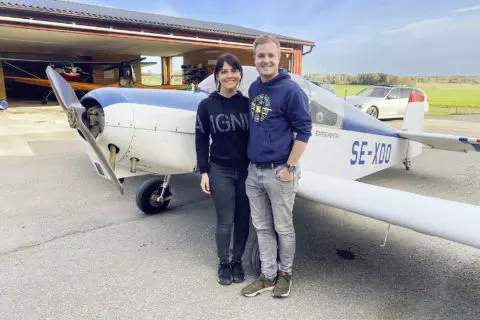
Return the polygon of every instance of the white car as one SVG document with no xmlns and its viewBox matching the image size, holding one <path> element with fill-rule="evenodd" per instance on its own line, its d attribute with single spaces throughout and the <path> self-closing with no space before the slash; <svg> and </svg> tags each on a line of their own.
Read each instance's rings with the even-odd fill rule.
<svg viewBox="0 0 480 320">
<path fill-rule="evenodd" d="M 420 89 L 412 87 L 396 86 L 370 86 L 361 91 L 354 96 L 348 96 L 344 99 L 350 103 L 376 118 L 380 119 L 403 118 L 405 113 L 411 91 L 413 90 L 418 92 L 425 96 L 424 113 L 428 113 L 429 109 L 428 97 L 424 91 Z"/>
</svg>

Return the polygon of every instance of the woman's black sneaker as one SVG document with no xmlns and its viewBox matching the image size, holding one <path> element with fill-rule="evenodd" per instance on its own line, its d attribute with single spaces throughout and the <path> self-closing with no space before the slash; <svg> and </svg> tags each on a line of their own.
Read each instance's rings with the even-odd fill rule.
<svg viewBox="0 0 480 320">
<path fill-rule="evenodd" d="M 245 279 L 245 274 L 244 269 L 243 269 L 241 260 L 232 260 L 231 265 L 232 274 L 233 282 L 238 283 L 243 282 Z"/>
<path fill-rule="evenodd" d="M 231 268 L 230 263 L 226 262 L 222 262 L 219 264 L 218 271 L 218 282 L 223 285 L 230 285 L 232 282 L 232 272 Z"/>
</svg>

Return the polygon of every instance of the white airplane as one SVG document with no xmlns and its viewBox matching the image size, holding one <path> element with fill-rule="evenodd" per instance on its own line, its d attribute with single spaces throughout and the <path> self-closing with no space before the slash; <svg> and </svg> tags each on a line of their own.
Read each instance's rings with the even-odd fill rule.
<svg viewBox="0 0 480 320">
<path fill-rule="evenodd" d="M 412 92 L 401 130 L 397 130 L 367 114 L 300 76 L 291 74 L 294 79 L 309 96 L 313 125 L 312 136 L 301 160 L 302 176 L 300 180 L 298 196 L 423 233 L 480 248 L 480 207 L 366 184 L 354 180 L 402 163 L 409 169 L 413 158 L 421 154 L 423 145 L 439 149 L 464 152 L 472 151 L 480 153 L 480 139 L 433 133 L 423 133 L 424 111 L 424 95 Z M 199 84 L 200 91 L 160 90 L 127 88 L 101 88 L 91 91 L 79 101 L 67 82 L 49 66 L 46 71 L 58 101 L 67 114 L 70 126 L 76 129 L 90 159 L 99 175 L 114 182 L 119 191 L 123 193 L 122 183 L 124 178 L 152 174 L 164 176 L 145 181 L 138 190 L 136 200 L 139 209 L 146 213 L 156 213 L 166 209 L 172 196 L 169 185 L 171 175 L 195 172 L 196 158 L 194 138 L 196 111 L 199 102 L 215 89 L 213 74 Z M 245 66 L 243 79 L 239 90 L 248 96 L 248 86 L 258 75 L 256 68 Z M 247 126 L 247 119 L 225 119 L 215 119 L 225 126 Z M 255 269 L 259 272 L 258 248 L 251 262 Z"/>
</svg>

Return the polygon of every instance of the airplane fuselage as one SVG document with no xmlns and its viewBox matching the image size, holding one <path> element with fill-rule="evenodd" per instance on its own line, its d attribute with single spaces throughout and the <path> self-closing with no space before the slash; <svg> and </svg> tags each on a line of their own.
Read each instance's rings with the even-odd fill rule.
<svg viewBox="0 0 480 320">
<path fill-rule="evenodd" d="M 113 144 L 118 148 L 115 171 L 120 178 L 143 174 L 178 174 L 194 172 L 196 163 L 195 140 L 195 126 L 196 108 L 201 100 L 208 95 L 204 93 L 183 92 L 184 100 L 176 98 L 176 107 L 168 101 L 172 91 L 160 90 L 148 90 L 151 96 L 145 98 L 146 92 L 142 91 L 143 102 L 138 96 L 140 89 L 129 89 L 121 90 L 123 99 L 111 100 L 111 94 L 102 89 L 103 95 L 95 96 L 103 106 L 105 122 L 103 131 L 97 138 L 97 142 L 107 159 L 109 155 L 109 145 Z M 369 115 L 349 109 L 349 105 L 339 104 L 338 121 L 334 124 L 319 123 L 313 114 L 314 121 L 311 138 L 300 163 L 302 170 L 313 172 L 331 174 L 340 177 L 354 180 L 398 164 L 404 159 L 407 141 L 398 137 L 394 129 L 374 119 Z M 138 159 L 135 172 L 130 172 L 132 158 Z M 227 125 L 228 119 L 220 119 Z M 136 103 L 128 102 L 134 98 Z M 154 106 L 153 101 L 159 101 Z M 101 97 L 108 97 L 107 101 Z"/>
</svg>

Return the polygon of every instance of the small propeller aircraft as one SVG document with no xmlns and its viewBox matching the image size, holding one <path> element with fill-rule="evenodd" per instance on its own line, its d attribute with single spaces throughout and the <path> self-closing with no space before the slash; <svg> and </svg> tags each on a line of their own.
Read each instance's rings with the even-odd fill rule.
<svg viewBox="0 0 480 320">
<path fill-rule="evenodd" d="M 420 232 L 480 248 L 480 206 L 450 201 L 361 183 L 354 180 L 402 163 L 408 171 L 411 166 L 411 160 L 422 152 L 423 145 L 438 149 L 465 152 L 471 151 L 480 153 L 480 139 L 450 135 L 423 132 L 425 96 L 415 92 L 411 93 L 402 129 L 398 130 L 359 110 L 354 106 L 300 76 L 291 74 L 292 79 L 297 82 L 309 97 L 313 127 L 312 136 L 301 160 L 302 175 L 297 193 L 301 197 Z M 140 186 L 136 196 L 136 202 L 140 210 L 146 213 L 157 213 L 166 209 L 173 195 L 169 186 L 171 175 L 195 172 L 196 158 L 194 138 L 196 111 L 199 102 L 216 88 L 212 74 L 200 83 L 196 91 L 151 90 L 115 88 L 102 88 L 90 92 L 79 101 L 66 81 L 51 68 L 47 68 L 47 74 L 59 103 L 66 112 L 70 126 L 76 130 L 97 173 L 101 176 L 112 181 L 122 194 L 122 179 L 134 176 L 152 174 L 164 176 L 147 180 Z M 246 66 L 239 90 L 247 96 L 250 83 L 259 76 L 255 68 Z M 225 119 L 216 119 L 226 126 L 247 126 L 246 119 Z M 256 271 L 260 270 L 258 250 L 255 246 L 251 262 Z"/>
<path fill-rule="evenodd" d="M 35 59 L 5 58 L 0 56 L 0 61 L 33 77 L 5 76 L 5 79 L 10 79 L 16 82 L 45 87 L 51 87 L 50 82 L 46 79 L 41 78 L 30 73 L 14 65 L 9 62 L 14 62 L 47 63 L 51 66 L 55 66 L 56 71 L 64 78 L 68 81 L 68 83 L 73 89 L 85 92 L 104 87 L 144 88 L 155 89 L 184 89 L 189 86 L 185 84 L 179 85 L 157 85 L 153 86 L 145 85 L 136 81 L 133 69 L 133 65 L 139 63 L 143 66 L 148 66 L 156 64 L 156 62 L 142 62 L 147 57 L 138 58 L 127 61 L 116 62 L 106 61 L 55 61 Z M 91 78 L 91 75 L 86 73 L 79 67 L 75 67 L 76 64 L 99 65 L 107 66 L 101 71 L 108 71 L 119 68 L 118 81 L 105 84 L 101 84 L 86 82 L 85 80 Z M 47 104 L 48 98 L 52 92 L 52 91 L 40 100 L 42 104 Z"/>
</svg>

